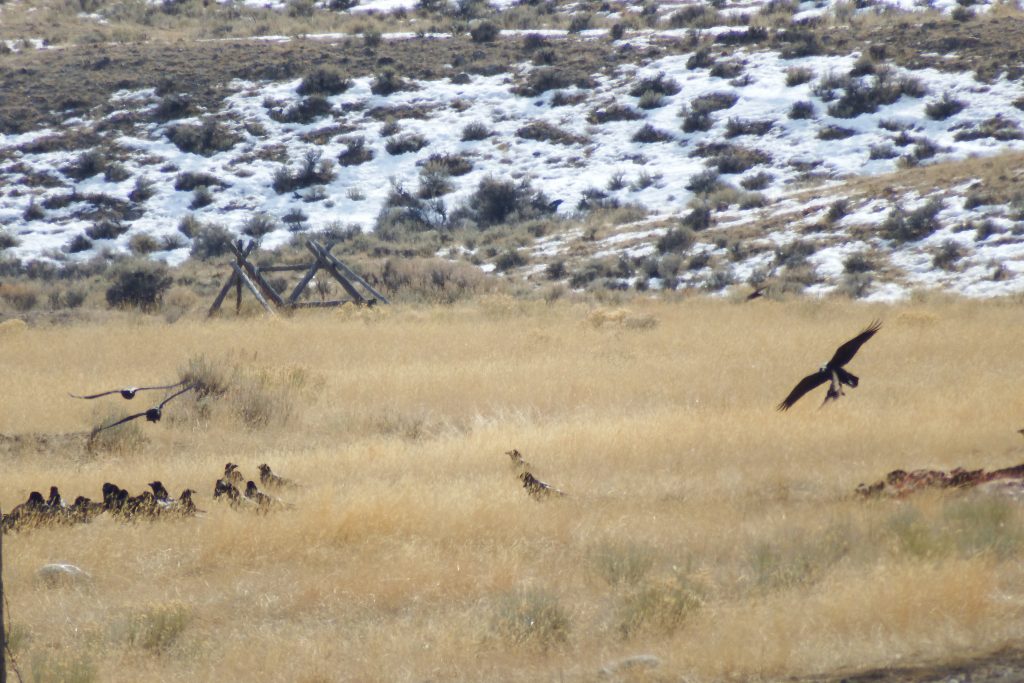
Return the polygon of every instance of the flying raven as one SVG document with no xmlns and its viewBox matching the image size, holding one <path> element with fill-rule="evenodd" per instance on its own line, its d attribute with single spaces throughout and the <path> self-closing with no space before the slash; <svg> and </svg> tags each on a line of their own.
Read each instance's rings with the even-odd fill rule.
<svg viewBox="0 0 1024 683">
<path fill-rule="evenodd" d="M 162 417 L 162 409 L 167 403 L 176 397 L 197 387 L 193 384 L 186 387 L 165 398 L 158 406 L 149 409 L 145 411 L 130 415 L 112 423 L 101 427 L 95 428 L 92 433 L 93 436 L 101 431 L 121 424 L 140 417 L 145 417 L 148 422 L 159 422 Z"/>
<path fill-rule="evenodd" d="M 172 389 L 180 386 L 186 382 L 184 380 L 175 384 L 163 386 L 131 387 L 106 391 L 90 395 L 81 395 L 69 394 L 72 398 L 87 399 L 93 399 L 113 394 L 120 394 L 124 399 L 129 400 L 133 399 L 138 391 Z"/>
<path fill-rule="evenodd" d="M 751 301 L 760 298 L 764 297 L 768 289 L 768 285 L 759 285 L 755 286 L 754 290 L 746 296 L 745 301 Z"/>
<path fill-rule="evenodd" d="M 802 379 L 782 402 L 778 404 L 777 410 L 782 411 L 788 410 L 804 395 L 813 389 L 827 382 L 831 383 L 822 405 L 843 395 L 842 384 L 854 388 L 858 386 L 859 378 L 843 368 L 851 361 L 861 346 L 873 336 L 881 327 L 881 322 L 876 320 L 857 336 L 838 347 L 832 358 L 815 372 Z"/>
</svg>

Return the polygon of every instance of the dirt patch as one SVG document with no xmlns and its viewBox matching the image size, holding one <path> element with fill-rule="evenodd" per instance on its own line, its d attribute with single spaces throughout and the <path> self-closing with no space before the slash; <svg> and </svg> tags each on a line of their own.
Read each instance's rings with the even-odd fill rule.
<svg viewBox="0 0 1024 683">
<path fill-rule="evenodd" d="M 883 668 L 850 675 L 793 679 L 808 683 L 960 683 L 967 681 L 974 683 L 1001 683 L 1024 680 L 1024 650 L 1007 648 L 993 653 L 955 663 L 916 667 Z"/>
<path fill-rule="evenodd" d="M 845 28 L 825 29 L 829 39 L 822 42 L 828 54 L 849 54 L 854 51 L 868 52 L 872 45 L 885 50 L 881 60 L 911 69 L 933 68 L 948 72 L 974 72 L 982 80 L 991 80 L 1003 74 L 1013 81 L 1024 75 L 1024 16 L 1016 12 L 1010 13 L 994 12 L 966 22 L 958 22 L 946 16 L 906 14 L 875 17 Z"/>
<path fill-rule="evenodd" d="M 424 39 L 384 41 L 372 48 L 365 45 L 357 38 L 335 42 L 300 40 L 279 44 L 256 41 L 229 41 L 184 45 L 159 43 L 72 46 L 65 49 L 8 54 L 0 59 L 0 90 L 6 94 L 0 108 L 0 132 L 19 132 L 59 123 L 70 115 L 107 114 L 120 106 L 107 102 L 115 91 L 157 88 L 157 94 L 186 94 L 200 110 L 216 110 L 231 91 L 228 86 L 233 79 L 260 81 L 297 78 L 317 67 L 332 66 L 348 78 L 372 75 L 386 67 L 406 78 L 430 80 L 454 76 L 459 73 L 486 73 L 530 59 L 521 39 L 502 40 L 482 46 L 463 36 L 445 40 Z M 602 41 L 586 41 L 586 49 L 580 49 L 577 39 L 551 41 L 552 62 L 568 72 L 600 73 L 616 63 L 612 44 Z"/>
<path fill-rule="evenodd" d="M 37 433 L 15 434 L 0 434 L 0 457 L 20 457 L 46 455 L 59 455 L 65 458 L 72 458 L 85 454 L 89 432 L 76 432 L 72 433 Z"/>
<path fill-rule="evenodd" d="M 278 43 L 248 39 L 183 43 L 84 44 L 51 50 L 29 50 L 0 56 L 0 90 L 7 94 L 0 106 L 0 132 L 20 132 L 59 122 L 72 115 L 111 113 L 119 105 L 107 103 L 116 91 L 156 87 L 158 95 L 187 93 L 193 104 L 206 111 L 218 109 L 232 79 L 279 80 L 301 77 L 316 67 L 331 66 L 345 77 L 371 76 L 386 67 L 407 78 L 434 79 L 469 73 L 504 73 L 510 65 L 532 61 L 533 52 L 524 38 L 510 37 L 487 43 L 475 43 L 467 36 L 438 39 L 387 40 L 368 46 L 359 35 L 338 41 L 300 40 Z M 962 23 L 934 14 L 885 15 L 885 20 L 870 17 L 848 26 L 822 26 L 813 30 L 818 37 L 818 54 L 884 51 L 877 61 L 915 69 L 929 67 L 950 71 L 972 71 L 985 80 L 1003 74 L 1018 79 L 1024 72 L 1024 15 L 1003 10 Z M 544 63 L 571 82 L 614 69 L 621 64 L 642 64 L 668 53 L 690 53 L 697 45 L 677 38 L 657 40 L 654 47 L 568 37 L 545 41 Z M 778 33 L 766 33 L 763 39 L 743 47 L 748 50 L 772 45 Z M 736 50 L 735 46 L 715 46 L 713 52 L 725 56 Z"/>
</svg>

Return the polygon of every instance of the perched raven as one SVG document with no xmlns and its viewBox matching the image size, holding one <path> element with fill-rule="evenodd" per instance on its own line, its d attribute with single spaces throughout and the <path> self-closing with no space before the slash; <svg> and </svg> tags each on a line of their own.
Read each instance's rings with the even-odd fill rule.
<svg viewBox="0 0 1024 683">
<path fill-rule="evenodd" d="M 262 485 L 267 488 L 295 488 L 297 485 L 292 480 L 278 476 L 277 474 L 273 473 L 269 465 L 264 463 L 259 465 L 258 469 L 260 473 L 260 481 Z"/>
<path fill-rule="evenodd" d="M 525 471 L 519 477 L 522 481 L 524 487 L 530 496 L 538 500 L 542 500 L 554 495 L 560 497 L 565 496 L 566 493 L 536 478 L 532 473 Z"/>
</svg>

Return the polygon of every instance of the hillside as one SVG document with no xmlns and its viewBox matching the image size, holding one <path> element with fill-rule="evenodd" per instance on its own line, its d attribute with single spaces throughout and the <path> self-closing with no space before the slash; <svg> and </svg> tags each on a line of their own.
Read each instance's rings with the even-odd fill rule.
<svg viewBox="0 0 1024 683">
<path fill-rule="evenodd" d="M 411 7 L 298 3 L 273 7 L 189 2 L 89 4 L 87 14 L 10 2 L 1 5 L 0 217 L 3 272 L 14 279 L 47 264 L 91 266 L 132 253 L 172 264 L 219 257 L 232 236 L 250 235 L 271 251 L 311 234 L 342 244 L 358 259 L 395 255 L 459 260 L 535 290 L 544 287 L 722 291 L 767 283 L 773 293 L 839 294 L 888 301 L 925 288 L 982 297 L 1024 292 L 1024 202 L 1020 189 L 1024 115 L 1019 46 L 1024 38 L 1024 14 L 1013 4 L 939 4 L 933 8 L 879 4 L 754 3 L 603 5 L 428 3 Z"/>
</svg>

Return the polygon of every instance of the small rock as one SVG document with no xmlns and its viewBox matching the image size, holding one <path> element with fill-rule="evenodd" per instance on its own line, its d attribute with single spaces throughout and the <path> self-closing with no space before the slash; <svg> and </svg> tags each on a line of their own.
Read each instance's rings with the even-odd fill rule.
<svg viewBox="0 0 1024 683">
<path fill-rule="evenodd" d="M 90 584 L 92 580 L 91 575 L 75 565 L 60 563 L 50 563 L 42 566 L 36 573 L 37 582 L 49 588 L 68 586 L 81 586 Z"/>
<path fill-rule="evenodd" d="M 23 320 L 16 318 L 12 318 L 1 322 L 0 323 L 0 334 L 13 334 L 22 332 L 27 328 L 27 324 Z"/>
<path fill-rule="evenodd" d="M 599 671 L 599 675 L 603 677 L 611 677 L 624 672 L 642 669 L 655 669 L 661 665 L 661 661 L 657 656 L 648 654 L 642 654 L 628 657 L 605 666 Z"/>
</svg>

